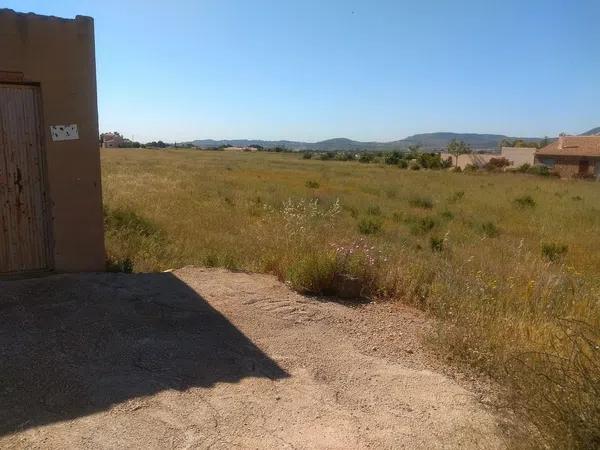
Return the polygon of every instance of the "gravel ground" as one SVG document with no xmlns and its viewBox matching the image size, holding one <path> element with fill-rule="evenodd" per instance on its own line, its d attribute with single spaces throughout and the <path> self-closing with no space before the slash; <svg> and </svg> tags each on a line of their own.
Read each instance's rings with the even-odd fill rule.
<svg viewBox="0 0 600 450">
<path fill-rule="evenodd" d="M 486 384 L 451 371 L 425 350 L 422 341 L 432 330 L 432 323 L 417 311 L 394 304 L 347 305 L 301 296 L 270 276 L 230 272 L 218 269 L 186 268 L 167 273 L 149 274 L 78 274 L 0 283 L 0 448 L 13 448 L 461 448 L 507 448 L 505 420 L 479 400 Z"/>
</svg>

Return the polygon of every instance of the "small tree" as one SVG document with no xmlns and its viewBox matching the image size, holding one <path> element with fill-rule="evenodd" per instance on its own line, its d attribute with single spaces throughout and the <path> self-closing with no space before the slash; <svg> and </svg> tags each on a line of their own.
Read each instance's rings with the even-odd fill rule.
<svg viewBox="0 0 600 450">
<path fill-rule="evenodd" d="M 447 149 L 448 153 L 455 157 L 455 166 L 458 167 L 458 159 L 459 155 L 463 154 L 467 154 L 472 152 L 469 145 L 463 141 L 459 141 L 454 138 L 448 145 Z"/>
</svg>

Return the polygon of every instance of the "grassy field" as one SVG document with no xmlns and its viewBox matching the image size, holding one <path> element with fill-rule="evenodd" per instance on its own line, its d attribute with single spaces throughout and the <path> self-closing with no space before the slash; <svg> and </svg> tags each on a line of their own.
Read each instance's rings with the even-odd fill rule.
<svg viewBox="0 0 600 450">
<path fill-rule="evenodd" d="M 335 294 L 350 280 L 360 283 L 364 295 L 412 303 L 441 318 L 443 325 L 435 343 L 457 361 L 473 365 L 509 387 L 511 404 L 527 414 L 551 446 L 588 448 L 600 446 L 600 183 L 568 181 L 519 174 L 455 173 L 444 171 L 410 171 L 391 166 L 353 162 L 303 160 L 294 154 L 135 150 L 102 150 L 103 182 L 107 235 L 107 248 L 113 267 L 141 271 L 163 270 L 190 264 L 273 273 L 302 293 Z"/>
</svg>

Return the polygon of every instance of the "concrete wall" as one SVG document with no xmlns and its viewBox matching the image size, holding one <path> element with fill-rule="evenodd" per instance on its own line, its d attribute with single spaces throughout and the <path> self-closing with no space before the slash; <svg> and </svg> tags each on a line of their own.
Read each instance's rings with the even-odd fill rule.
<svg viewBox="0 0 600 450">
<path fill-rule="evenodd" d="M 508 147 L 502 147 L 501 153 L 501 157 L 503 157 L 510 161 L 512 166 L 515 168 L 519 167 L 525 164 L 533 165 L 535 156 L 536 148 L 530 148 Z"/>
<path fill-rule="evenodd" d="M 52 215 L 52 229 L 54 244 L 54 268 L 58 271 L 104 271 L 105 257 L 102 210 L 96 88 L 94 37 L 93 19 L 79 16 L 73 20 L 27 14 L 18 14 L 9 10 L 0 10 L 0 81 L 20 81 L 39 84 L 41 88 L 49 189 Z M 79 132 L 79 140 L 53 141 L 50 135 L 50 125 L 77 124 Z"/>
</svg>

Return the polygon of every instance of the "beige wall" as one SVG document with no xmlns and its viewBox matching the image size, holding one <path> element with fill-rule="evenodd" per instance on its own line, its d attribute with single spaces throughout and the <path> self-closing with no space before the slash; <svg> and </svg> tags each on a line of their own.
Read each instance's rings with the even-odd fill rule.
<svg viewBox="0 0 600 450">
<path fill-rule="evenodd" d="M 455 156 L 448 153 L 441 153 L 440 156 L 442 160 L 446 160 L 450 158 L 452 162 L 452 168 L 457 166 L 463 169 L 469 165 L 473 165 L 477 167 L 482 167 L 486 165 L 492 158 L 499 158 L 501 155 L 493 154 L 462 154 L 458 156 L 458 165 Z"/>
<path fill-rule="evenodd" d="M 41 88 L 49 187 L 52 215 L 52 228 L 54 244 L 54 266 L 57 271 L 99 271 L 104 269 L 105 259 L 103 229 L 97 111 L 93 19 L 79 16 L 73 20 L 27 14 L 18 14 L 8 10 L 0 10 L 0 80 L 3 71 L 18 72 L 10 75 L 13 79 L 22 77 L 24 82 L 39 83 Z M 50 136 L 49 126 L 66 124 L 78 124 L 79 140 L 53 141 Z"/>
<path fill-rule="evenodd" d="M 535 156 L 536 148 L 503 147 L 502 148 L 501 153 L 501 157 L 506 158 L 511 164 L 515 168 L 519 167 L 525 164 L 533 165 Z"/>
</svg>

